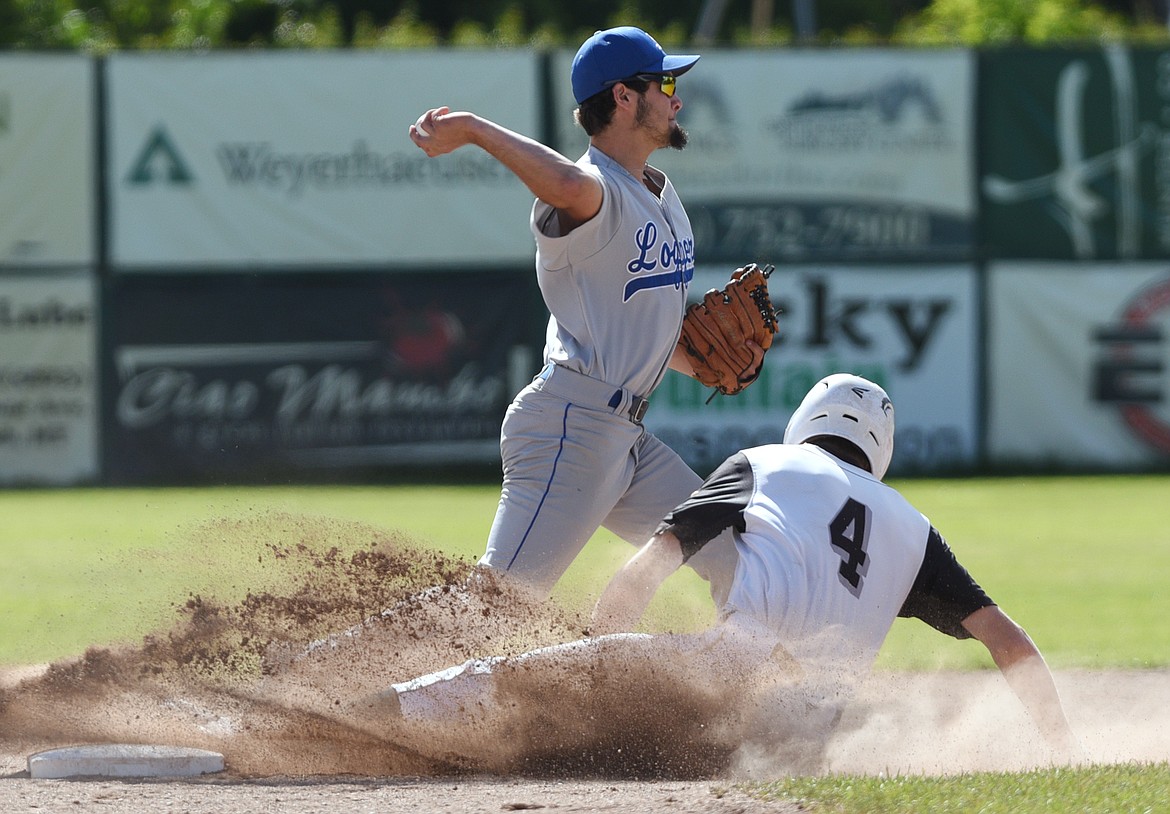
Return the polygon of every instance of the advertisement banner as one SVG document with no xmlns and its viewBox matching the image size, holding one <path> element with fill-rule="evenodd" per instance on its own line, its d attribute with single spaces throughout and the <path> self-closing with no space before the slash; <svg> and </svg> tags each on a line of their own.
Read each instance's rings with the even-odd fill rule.
<svg viewBox="0 0 1170 814">
<path fill-rule="evenodd" d="M 982 174 L 983 241 L 991 257 L 1096 260 L 1163 258 L 1170 256 L 1170 50 L 1129 49 L 1119 43 L 1096 50 L 996 50 L 982 58 L 979 126 Z"/>
<path fill-rule="evenodd" d="M 1128 469 L 1165 466 L 1170 460 L 1170 365 L 1170 265 L 1163 263 L 1074 264 L 1016 262 L 994 264 L 990 270 L 988 305 L 989 388 L 988 409 L 988 453 L 994 463 Z"/>
<path fill-rule="evenodd" d="M 534 346 L 542 328 L 517 317 L 517 308 L 537 297 L 530 272 L 518 273 L 449 274 L 438 288 L 432 276 L 419 274 L 215 275 L 149 275 L 117 277 L 108 284 L 107 378 L 103 433 L 107 475 L 110 482 L 216 481 L 312 478 L 405 465 L 497 461 L 500 425 L 507 403 L 539 367 Z"/>
<path fill-rule="evenodd" d="M 0 56 L 0 268 L 70 267 L 89 266 L 96 262 L 96 239 L 94 157 L 94 65 L 91 59 L 80 55 L 6 54 Z"/>
<path fill-rule="evenodd" d="M 91 277 L 79 272 L 74 275 L 0 276 L 0 485 L 65 485 L 93 480 L 99 473 L 97 449 L 97 371 L 96 286 Z"/>
<path fill-rule="evenodd" d="M 534 247 L 526 224 L 533 197 L 516 178 L 482 150 L 468 148 L 431 160 L 408 138 L 408 129 L 425 110 L 442 105 L 472 109 L 510 128 L 534 135 L 537 129 L 537 57 L 529 51 L 410 51 L 186 55 L 117 53 L 108 57 L 109 113 L 109 188 L 111 199 L 111 262 L 116 270 L 152 271 L 212 267 L 287 268 L 313 266 L 505 263 L 530 260 Z"/>
<path fill-rule="evenodd" d="M 974 466 L 977 454 L 977 403 L 978 303 L 975 269 L 967 266 L 936 266 L 910 270 L 903 267 L 783 267 L 772 275 L 773 304 L 780 309 L 780 331 L 759 379 L 736 397 L 724 397 L 673 371 L 653 396 L 644 424 L 677 451 L 701 474 L 706 474 L 736 450 L 758 444 L 779 442 L 792 411 L 816 381 L 833 372 L 852 372 L 874 380 L 887 389 L 896 407 L 896 437 L 891 474 L 955 472 Z M 693 299 L 727 281 L 726 269 L 700 268 L 691 289 Z"/>
<path fill-rule="evenodd" d="M 693 223 L 699 260 L 794 262 L 970 259 L 973 255 L 975 205 L 973 152 L 974 64 L 971 52 L 954 50 L 913 51 L 861 49 L 840 51 L 710 51 L 678 81 L 679 123 L 689 132 L 689 145 L 680 153 L 667 149 L 656 152 L 650 162 L 670 174 Z M 560 52 L 554 58 L 555 118 L 562 150 L 575 158 L 587 148 L 587 136 L 572 122 L 573 100 L 569 78 L 573 53 Z"/>
</svg>

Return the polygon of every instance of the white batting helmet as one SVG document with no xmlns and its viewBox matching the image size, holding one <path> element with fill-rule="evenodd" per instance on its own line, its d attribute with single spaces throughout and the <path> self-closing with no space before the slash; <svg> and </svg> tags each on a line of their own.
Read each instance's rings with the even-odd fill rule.
<svg viewBox="0 0 1170 814">
<path fill-rule="evenodd" d="M 790 419 L 784 435 L 784 443 L 799 444 L 817 436 L 828 435 L 842 438 L 858 446 L 869 461 L 872 474 L 880 480 L 884 477 L 892 457 L 894 433 L 894 409 L 890 399 L 882 387 L 860 376 L 839 373 L 825 377 L 809 391 Z"/>
</svg>

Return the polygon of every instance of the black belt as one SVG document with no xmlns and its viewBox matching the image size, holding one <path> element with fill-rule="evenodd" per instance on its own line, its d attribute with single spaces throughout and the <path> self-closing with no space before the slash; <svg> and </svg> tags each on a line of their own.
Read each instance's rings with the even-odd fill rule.
<svg viewBox="0 0 1170 814">
<path fill-rule="evenodd" d="M 537 377 L 542 389 L 573 402 L 598 409 L 608 409 L 627 418 L 634 423 L 641 423 L 649 407 L 648 399 L 633 395 L 629 390 L 612 385 L 550 362 Z"/>
</svg>

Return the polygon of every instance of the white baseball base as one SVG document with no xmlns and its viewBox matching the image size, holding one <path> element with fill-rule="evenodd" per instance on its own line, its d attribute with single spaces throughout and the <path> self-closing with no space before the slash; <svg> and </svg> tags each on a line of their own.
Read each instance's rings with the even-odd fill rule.
<svg viewBox="0 0 1170 814">
<path fill-rule="evenodd" d="M 194 776 L 219 772 L 224 770 L 224 757 L 220 753 L 186 747 L 132 744 L 92 744 L 53 749 L 31 755 L 28 759 L 28 772 L 33 779 L 57 779 L 75 777 L 173 777 Z"/>
</svg>

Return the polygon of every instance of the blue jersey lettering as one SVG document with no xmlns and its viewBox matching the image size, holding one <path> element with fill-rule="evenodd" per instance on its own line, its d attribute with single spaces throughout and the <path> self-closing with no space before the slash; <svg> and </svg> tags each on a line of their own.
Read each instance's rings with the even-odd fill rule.
<svg viewBox="0 0 1170 814">
<path fill-rule="evenodd" d="M 669 286 L 676 288 L 689 285 L 693 277 L 694 269 L 693 265 L 686 268 L 660 274 L 640 276 L 629 281 L 625 286 L 623 301 L 627 301 L 637 293 L 644 290 Z"/>
<path fill-rule="evenodd" d="M 629 301 L 639 291 L 669 286 L 676 288 L 687 286 L 694 277 L 694 246 L 693 237 L 680 241 L 664 241 L 658 246 L 658 230 L 654 221 L 649 221 L 635 233 L 636 256 L 627 263 L 627 270 L 632 274 L 638 275 L 627 282 L 624 288 L 623 302 Z M 655 274 L 639 274 L 659 267 L 671 270 Z M 652 259 L 656 253 L 658 260 Z"/>
<path fill-rule="evenodd" d="M 639 251 L 638 255 L 627 264 L 627 269 L 630 273 L 635 274 L 640 272 L 653 270 L 657 265 L 656 261 L 648 258 L 657 243 L 657 227 L 654 222 L 649 221 L 635 233 L 635 244 Z"/>
</svg>

